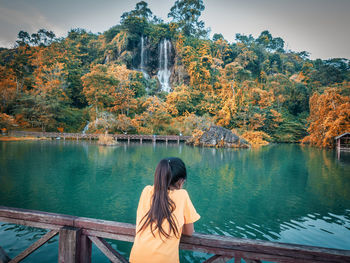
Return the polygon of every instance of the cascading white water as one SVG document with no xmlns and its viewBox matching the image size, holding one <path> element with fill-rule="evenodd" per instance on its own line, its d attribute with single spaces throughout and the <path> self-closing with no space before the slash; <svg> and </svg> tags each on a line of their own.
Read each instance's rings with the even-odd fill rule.
<svg viewBox="0 0 350 263">
<path fill-rule="evenodd" d="M 141 36 L 141 57 L 140 68 L 143 73 L 144 70 L 144 38 L 145 37 Z"/>
<path fill-rule="evenodd" d="M 82 134 L 84 134 L 88 131 L 90 122 L 88 121 L 86 126 L 84 128 L 82 132 Z"/>
<path fill-rule="evenodd" d="M 145 39 L 147 42 L 147 38 L 144 38 L 142 35 L 141 38 L 141 48 L 140 57 L 141 55 L 140 62 L 140 70 L 143 74 L 146 79 L 149 79 L 149 76 L 146 70 L 145 69 Z"/>
<path fill-rule="evenodd" d="M 161 86 L 162 91 L 170 92 L 171 87 L 170 86 L 170 79 L 171 73 L 168 67 L 168 58 L 171 51 L 171 43 L 168 39 L 164 39 L 160 42 L 159 55 L 159 69 L 157 75 L 159 81 Z"/>
</svg>

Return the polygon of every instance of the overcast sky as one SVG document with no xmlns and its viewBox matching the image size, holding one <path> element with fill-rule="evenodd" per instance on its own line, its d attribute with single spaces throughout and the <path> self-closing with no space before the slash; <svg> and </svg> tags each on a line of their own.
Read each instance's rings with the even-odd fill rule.
<svg viewBox="0 0 350 263">
<path fill-rule="evenodd" d="M 350 0 L 204 0 L 205 10 L 201 17 L 207 27 L 211 28 L 211 36 L 215 33 L 222 33 L 228 41 L 233 42 L 236 33 L 257 36 L 264 30 L 269 30 L 273 37 L 280 37 L 284 39 L 288 49 L 295 51 L 309 51 L 312 59 L 319 58 L 326 59 L 336 57 L 350 58 Z M 91 31 L 95 33 L 102 32 L 119 23 L 121 14 L 126 11 L 132 10 L 138 1 L 131 0 L 125 1 L 117 0 L 0 0 L 0 46 L 7 47 L 13 46 L 19 31 L 24 30 L 30 33 L 36 32 L 40 28 L 51 30 L 58 36 L 66 36 L 70 29 L 80 27 Z M 147 3 L 154 14 L 168 22 L 167 15 L 176 0 L 148 0 Z"/>
</svg>

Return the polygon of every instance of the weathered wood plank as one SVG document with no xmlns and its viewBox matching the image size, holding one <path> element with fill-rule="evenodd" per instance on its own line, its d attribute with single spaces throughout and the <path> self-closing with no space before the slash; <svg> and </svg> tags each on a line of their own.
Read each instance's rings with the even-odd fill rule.
<svg viewBox="0 0 350 263">
<path fill-rule="evenodd" d="M 200 251 L 211 254 L 232 257 L 238 252 L 245 258 L 253 260 L 262 260 L 278 262 L 350 262 L 350 250 L 332 249 L 300 245 L 289 244 L 274 242 L 244 239 L 213 235 L 207 235 L 195 233 L 192 237 L 185 236 L 181 238 L 180 248 L 195 251 Z M 103 220 L 70 216 L 44 212 L 4 207 L 0 207 L 0 221 L 9 222 L 51 229 L 53 227 L 68 226 L 82 228 L 82 234 L 127 241 L 132 241 L 135 234 L 135 225 Z"/>
<path fill-rule="evenodd" d="M 136 134 L 132 135 L 124 134 L 111 134 L 117 140 L 121 139 L 122 140 L 128 140 L 129 143 L 131 139 L 132 140 L 138 140 L 142 143 L 142 140 L 149 141 L 166 141 L 166 140 L 179 142 L 189 140 L 190 136 L 165 135 L 144 135 Z M 51 138 L 63 137 L 64 140 L 69 138 L 78 140 L 80 138 L 85 139 L 98 138 L 99 134 L 94 134 L 72 133 L 67 133 L 45 132 L 36 132 L 16 131 L 10 131 L 10 134 L 22 136 L 31 136 Z"/>
<path fill-rule="evenodd" d="M 8 263 L 11 259 L 0 245 L 0 263 Z"/>
<path fill-rule="evenodd" d="M 97 231 L 114 233 L 119 234 L 123 234 L 131 236 L 135 236 L 135 225 L 126 223 L 88 218 L 66 215 L 44 212 L 39 211 L 4 207 L 0 206 L 0 221 L 42 228 L 51 229 L 59 229 L 63 226 L 75 227 L 93 230 Z"/>
<path fill-rule="evenodd" d="M 59 232 L 59 247 L 58 262 L 61 263 L 69 262 L 70 263 L 79 262 L 80 256 L 80 242 L 81 230 L 77 228 L 69 227 L 63 227 Z"/>
<path fill-rule="evenodd" d="M 0 222 L 4 222 L 27 226 L 38 228 L 54 230 L 59 230 L 62 226 L 52 224 L 48 224 L 37 222 L 30 221 L 17 219 L 13 218 L 3 217 L 0 216 Z"/>
<path fill-rule="evenodd" d="M 215 255 L 211 257 L 203 262 L 204 263 L 224 263 L 231 259 L 231 258 L 220 255 Z"/>
<path fill-rule="evenodd" d="M 9 262 L 11 263 L 15 263 L 19 262 L 25 258 L 40 247 L 53 237 L 58 234 L 58 231 L 56 230 L 51 230 L 51 231 L 47 233 L 34 243 Z"/>
<path fill-rule="evenodd" d="M 242 258 L 240 256 L 236 256 L 234 259 L 234 263 L 241 263 L 242 261 L 241 262 Z"/>
<path fill-rule="evenodd" d="M 192 237 L 184 236 L 181 238 L 181 242 L 184 246 L 186 244 L 193 248 L 197 247 L 206 248 L 209 252 L 206 253 L 225 255 L 218 251 L 226 251 L 231 252 L 228 256 L 231 256 L 233 251 L 239 251 L 250 254 L 260 254 L 268 256 L 276 256 L 276 258 L 283 259 L 308 260 L 311 262 L 343 262 L 350 259 L 350 251 L 348 250 L 333 249 L 301 245 L 290 244 L 275 242 L 254 240 L 212 235 L 206 235 L 195 233 Z M 260 259 L 255 257 L 251 257 L 248 255 L 243 258 Z"/>
<path fill-rule="evenodd" d="M 124 241 L 129 242 L 133 242 L 135 237 L 130 235 L 115 234 L 113 233 L 98 231 L 83 229 L 82 232 L 84 235 L 100 237 L 110 239 Z"/>
<path fill-rule="evenodd" d="M 318 263 L 323 262 L 321 263 L 330 262 L 344 262 L 340 260 L 338 261 L 321 260 L 323 261 L 302 258 L 304 257 L 298 258 L 294 256 L 284 256 L 276 255 L 272 252 L 266 254 L 249 252 L 239 251 L 239 254 L 241 259 L 248 258 L 251 260 L 255 260 L 259 262 L 262 260 L 271 262 L 290 263 Z M 224 255 L 227 252 L 223 252 Z M 238 256 L 237 259 L 238 261 Z"/>
<path fill-rule="evenodd" d="M 80 217 L 75 219 L 74 226 L 77 227 L 82 228 L 90 230 L 120 234 L 124 235 L 135 236 L 135 225 L 126 223 L 122 223 L 111 221 L 95 219 Z"/>
<path fill-rule="evenodd" d="M 247 263 L 261 263 L 261 261 L 260 260 L 248 259 L 244 258 L 244 261 Z"/>
<path fill-rule="evenodd" d="M 91 263 L 92 241 L 88 238 L 89 237 L 81 233 L 80 239 L 80 243 L 79 247 L 80 255 L 79 259 L 80 259 L 79 263 Z"/>
<path fill-rule="evenodd" d="M 44 224 L 62 226 L 72 226 L 74 225 L 74 221 L 77 217 L 72 216 L 53 213 L 31 210 L 16 208 L 11 208 L 0 206 L 0 217 L 17 219 L 27 221 L 36 222 Z"/>
<path fill-rule="evenodd" d="M 101 251 L 102 252 L 114 263 L 128 263 L 128 262 L 125 258 L 112 248 L 110 244 L 103 239 L 98 237 L 90 236 L 89 237 L 89 238 Z"/>
</svg>

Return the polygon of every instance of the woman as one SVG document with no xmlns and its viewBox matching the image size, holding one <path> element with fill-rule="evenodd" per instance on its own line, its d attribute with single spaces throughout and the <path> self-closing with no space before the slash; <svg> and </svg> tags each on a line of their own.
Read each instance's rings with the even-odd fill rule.
<svg viewBox="0 0 350 263">
<path fill-rule="evenodd" d="M 157 165 L 154 177 L 154 185 L 145 187 L 142 192 L 137 210 L 136 235 L 130 256 L 130 263 L 147 262 L 179 262 L 179 245 L 181 234 L 187 235 L 191 236 L 194 231 L 193 223 L 200 218 L 193 205 L 186 190 L 182 189 L 184 183 L 187 177 L 186 168 L 182 160 L 178 158 L 167 158 L 161 160 Z"/>
</svg>

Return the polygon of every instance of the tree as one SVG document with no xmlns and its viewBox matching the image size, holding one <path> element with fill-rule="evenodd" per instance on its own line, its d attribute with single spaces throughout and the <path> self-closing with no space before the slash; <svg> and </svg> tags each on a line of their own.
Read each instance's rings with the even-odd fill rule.
<svg viewBox="0 0 350 263">
<path fill-rule="evenodd" d="M 147 20 L 150 20 L 152 17 L 152 11 L 148 8 L 148 4 L 144 1 L 141 1 L 137 3 L 135 9 L 129 12 L 124 12 L 121 17 L 121 24 L 123 24 L 127 18 L 134 17 L 143 18 Z"/>
<path fill-rule="evenodd" d="M 168 110 L 169 108 L 166 102 L 163 101 L 156 96 L 152 96 L 147 98 L 142 104 L 143 111 L 141 115 L 136 115 L 134 119 L 134 125 L 139 133 L 144 134 L 167 134 L 167 130 L 171 121 L 171 116 Z"/>
<path fill-rule="evenodd" d="M 82 78 L 84 88 L 83 91 L 90 106 L 94 106 L 97 113 L 104 110 L 108 110 L 112 112 L 124 114 L 128 115 L 130 109 L 136 108 L 135 91 L 134 89 L 136 85 L 132 79 L 132 74 L 140 74 L 132 70 L 128 70 L 125 65 L 120 66 L 118 65 L 97 65 L 92 68 L 90 73 L 85 74 Z"/>
<path fill-rule="evenodd" d="M 7 72 L 14 72 L 16 85 L 16 94 L 20 94 L 26 87 L 31 85 L 32 73 L 31 59 L 34 51 L 35 50 L 28 45 L 21 46 L 16 47 L 18 48 L 8 50 L 8 52 L 4 52 L 3 58 L 2 58 L 5 63 L 2 65 L 7 68 L 12 70 Z"/>
<path fill-rule="evenodd" d="M 38 33 L 33 33 L 31 36 L 31 44 L 35 46 L 48 46 L 51 44 L 52 44 L 56 37 L 53 31 L 48 31 L 45 29 L 40 29 L 36 32 Z"/>
<path fill-rule="evenodd" d="M 55 129 L 64 118 L 68 111 L 66 110 L 69 103 L 69 99 L 66 93 L 67 84 L 66 81 L 67 72 L 65 68 L 65 64 L 59 60 L 65 55 L 61 53 L 57 46 L 52 45 L 49 47 L 36 47 L 32 60 L 32 65 L 34 69 L 33 74 L 33 78 L 32 89 L 26 91 L 20 99 L 22 103 L 17 109 L 17 113 L 23 113 L 33 126 L 40 127 L 44 130 L 49 129 Z"/>
<path fill-rule="evenodd" d="M 107 66 L 103 65 L 96 65 L 92 67 L 90 72 L 86 74 L 82 77 L 83 85 L 83 92 L 87 100 L 89 105 L 94 106 L 96 110 L 96 113 L 103 110 L 107 107 L 111 107 L 113 100 L 113 94 L 117 88 L 119 82 L 116 77 L 109 72 Z"/>
<path fill-rule="evenodd" d="M 19 46 L 31 45 L 32 46 L 48 46 L 54 42 L 56 36 L 53 31 L 49 31 L 45 29 L 40 29 L 35 33 L 31 34 L 33 35 L 29 35 L 29 33 L 25 31 L 20 31 L 17 36 L 18 40 L 16 40 L 16 44 Z"/>
<path fill-rule="evenodd" d="M 121 25 L 132 34 L 142 35 L 147 27 L 148 27 L 148 24 L 152 17 L 152 11 L 148 8 L 148 4 L 146 2 L 142 1 L 137 3 L 135 9 L 128 12 L 123 13 L 121 17 Z"/>
<path fill-rule="evenodd" d="M 16 96 L 16 80 L 15 82 L 16 77 L 12 69 L 11 68 L 7 68 L 4 66 L 0 66 L 0 112 L 4 112 L 5 111 L 9 108 L 9 104 L 13 101 Z"/>
<path fill-rule="evenodd" d="M 334 137 L 335 137 L 350 130 L 350 97 L 340 95 L 340 90 L 336 88 L 327 88 L 323 94 L 314 93 L 310 99 L 310 115 L 308 119 L 309 125 L 308 131 L 309 135 L 304 138 L 302 142 L 322 147 L 332 147 L 334 144 Z"/>
<path fill-rule="evenodd" d="M 330 85 L 336 83 L 341 83 L 345 80 L 347 79 L 347 74 L 350 68 L 349 67 L 346 63 L 346 59 L 333 59 L 322 61 L 321 59 L 317 59 L 314 63 L 314 67 L 316 70 L 310 74 L 310 80 L 313 82 L 319 83 L 320 85 L 325 86 Z"/>
<path fill-rule="evenodd" d="M 166 102 L 170 105 L 175 107 L 177 109 L 176 110 L 175 114 L 182 115 L 186 113 L 187 112 L 192 112 L 193 110 L 193 104 L 191 100 L 191 94 L 189 89 L 186 85 L 182 85 L 177 87 L 176 87 L 173 92 L 169 93 L 167 96 Z"/>
<path fill-rule="evenodd" d="M 243 34 L 237 33 L 235 36 L 236 41 L 242 43 L 247 46 L 249 46 L 254 42 L 254 38 L 251 34 L 248 36 L 247 36 Z"/>
<path fill-rule="evenodd" d="M 261 32 L 260 36 L 256 39 L 256 42 L 264 46 L 265 47 L 270 47 L 271 43 L 273 38 L 271 34 L 268 30 L 264 30 L 266 31 Z"/>
<path fill-rule="evenodd" d="M 257 43 L 264 46 L 266 48 L 273 51 L 284 52 L 284 41 L 281 37 L 273 38 L 271 34 L 268 30 L 264 30 L 266 31 L 261 32 L 260 36 L 256 39 L 256 43 Z"/>
<path fill-rule="evenodd" d="M 135 127 L 133 127 L 133 123 L 131 118 L 123 114 L 119 114 L 116 120 L 116 123 L 115 128 L 118 132 L 127 133 L 131 131 L 135 130 Z"/>
<path fill-rule="evenodd" d="M 271 46 L 271 49 L 275 50 L 279 52 L 283 52 L 284 50 L 284 40 L 282 38 L 278 37 L 277 38 L 273 38 Z"/>
<path fill-rule="evenodd" d="M 218 40 L 223 40 L 224 38 L 222 34 L 217 33 L 216 32 L 213 36 L 212 40 L 215 42 Z"/>
<path fill-rule="evenodd" d="M 204 3 L 203 5 L 203 0 L 177 0 L 173 6 L 172 6 L 168 15 L 169 18 L 172 18 L 172 22 L 178 23 L 180 29 L 185 36 L 189 36 L 204 37 L 207 35 L 207 31 L 204 28 L 204 22 L 199 20 L 201 13 L 205 8 Z"/>
<path fill-rule="evenodd" d="M 16 41 L 17 45 L 20 46 L 29 45 L 31 41 L 31 40 L 30 36 L 28 32 L 24 31 L 21 30 L 18 34 L 17 38 L 19 39 L 17 40 Z"/>
<path fill-rule="evenodd" d="M 5 113 L 1 113 L 0 111 L 0 130 L 5 131 L 11 128 L 15 127 L 19 126 L 18 125 L 13 117 Z"/>
</svg>

